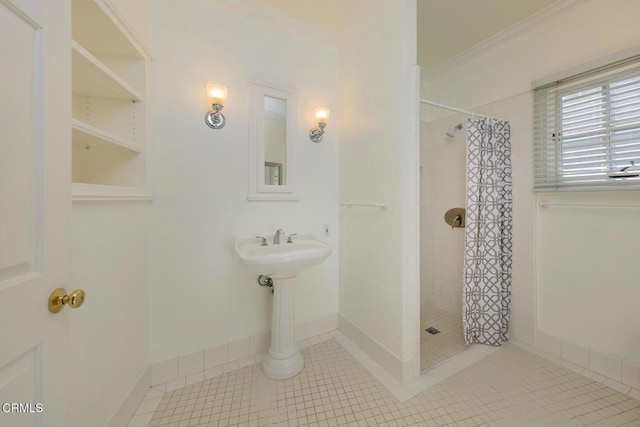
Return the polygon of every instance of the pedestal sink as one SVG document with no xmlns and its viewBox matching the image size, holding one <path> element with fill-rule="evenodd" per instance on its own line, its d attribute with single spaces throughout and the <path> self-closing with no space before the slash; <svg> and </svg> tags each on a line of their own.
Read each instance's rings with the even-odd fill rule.
<svg viewBox="0 0 640 427">
<path fill-rule="evenodd" d="M 274 294 L 271 337 L 271 343 L 268 354 L 263 363 L 263 371 L 267 377 L 274 379 L 286 379 L 296 375 L 304 368 L 304 358 L 296 346 L 295 337 L 295 326 L 293 314 L 293 285 L 288 279 L 294 277 L 300 272 L 319 264 L 329 257 L 332 251 L 331 246 L 326 242 L 310 236 L 300 236 L 293 239 L 292 243 L 271 244 L 273 237 L 267 239 L 268 245 L 263 247 L 260 239 L 241 239 L 236 241 L 235 249 L 244 267 L 255 274 L 268 276 L 273 280 Z"/>
</svg>

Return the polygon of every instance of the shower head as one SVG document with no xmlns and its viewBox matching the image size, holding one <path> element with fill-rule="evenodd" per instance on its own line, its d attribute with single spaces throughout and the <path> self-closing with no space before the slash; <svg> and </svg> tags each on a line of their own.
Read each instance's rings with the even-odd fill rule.
<svg viewBox="0 0 640 427">
<path fill-rule="evenodd" d="M 463 124 L 461 123 L 459 123 L 453 128 L 446 131 L 446 135 L 449 137 L 454 137 L 455 134 L 457 130 L 461 130 L 463 128 Z"/>
</svg>

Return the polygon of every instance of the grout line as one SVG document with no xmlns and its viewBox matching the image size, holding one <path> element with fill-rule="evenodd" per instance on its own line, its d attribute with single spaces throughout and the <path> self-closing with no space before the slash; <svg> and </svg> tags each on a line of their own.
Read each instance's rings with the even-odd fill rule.
<svg viewBox="0 0 640 427">
<path fill-rule="evenodd" d="M 619 382 L 606 376 L 571 362 L 568 360 L 523 342 L 516 340 L 512 340 L 511 343 L 516 346 L 528 352 L 538 356 L 548 361 L 570 370 L 582 376 L 590 379 L 598 383 L 621 393 L 637 399 L 638 398 L 633 396 L 639 392 L 630 386 Z"/>
<path fill-rule="evenodd" d="M 425 372 L 419 377 L 410 382 L 403 385 L 390 375 L 384 368 L 371 358 L 348 338 L 338 330 L 335 339 L 348 352 L 384 386 L 389 391 L 401 402 L 403 403 L 421 393 L 436 384 L 444 380 L 470 366 L 499 349 L 499 347 L 488 346 L 479 344 L 470 349 L 456 355 Z"/>
<path fill-rule="evenodd" d="M 256 365 L 228 377 L 224 377 L 165 397 L 155 413 L 149 413 L 149 407 L 138 410 L 129 427 L 144 427 L 154 417 L 153 425 L 178 425 L 216 423 L 223 425 L 283 425 L 287 424 L 332 425 L 501 425 L 510 426 L 526 424 L 558 425 L 604 423 L 632 425 L 637 417 L 635 411 L 639 403 L 589 381 L 558 371 L 559 367 L 525 350 L 509 344 L 502 347 L 474 346 L 472 352 L 478 357 L 500 351 L 476 366 L 472 364 L 469 368 L 422 394 L 410 402 L 402 404 L 429 386 L 428 380 L 417 381 L 397 387 L 388 394 L 377 376 L 389 377 L 380 366 L 373 367 L 371 377 L 353 360 L 353 354 L 361 353 L 339 332 L 319 337 L 320 344 L 306 351 L 310 360 L 307 373 L 287 382 L 270 380 L 261 374 L 260 366 Z M 450 368 L 460 369 L 472 362 L 466 354 L 452 359 Z M 455 373 L 441 371 L 440 376 L 432 375 L 431 382 L 435 383 Z M 159 392 L 155 390 L 144 398 L 151 405 Z M 343 350 L 343 344 L 351 348 L 351 352 Z M 636 389 L 633 396 L 637 399 L 640 394 Z"/>
<path fill-rule="evenodd" d="M 472 348 L 467 350 L 452 357 L 433 368 L 425 372 L 419 377 L 410 382 L 405 386 L 407 390 L 413 392 L 410 398 L 425 391 L 431 387 L 463 370 L 481 360 L 485 357 L 497 351 L 500 347 L 494 347 L 486 345 L 478 344 Z M 400 402 L 404 402 L 409 399 L 405 399 Z"/>
<path fill-rule="evenodd" d="M 185 387 L 189 385 L 187 379 L 202 375 L 202 381 L 240 369 L 247 366 L 261 362 L 266 356 L 267 352 L 262 352 L 251 356 L 221 365 L 187 376 L 180 377 L 176 379 L 150 387 L 147 393 L 134 412 L 133 416 L 128 420 L 126 425 L 133 421 L 137 423 L 140 418 L 146 417 L 149 412 L 153 413 L 166 393 Z M 338 334 L 342 335 L 336 330 L 332 330 L 310 337 L 306 339 L 297 341 L 298 348 L 301 349 L 335 338 Z M 176 388 L 177 384 L 182 384 L 182 386 Z M 140 409 L 145 413 L 139 413 Z M 155 405 L 151 402 L 155 400 Z M 153 406 L 153 411 L 149 409 Z"/>
<path fill-rule="evenodd" d="M 133 415 L 126 425 L 128 427 L 132 427 L 147 426 L 151 420 L 153 416 L 153 412 L 142 414 L 137 414 Z"/>
</svg>

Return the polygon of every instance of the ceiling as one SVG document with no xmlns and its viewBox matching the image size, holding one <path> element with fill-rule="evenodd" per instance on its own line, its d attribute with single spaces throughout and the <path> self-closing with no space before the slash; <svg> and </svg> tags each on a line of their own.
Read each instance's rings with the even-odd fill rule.
<svg viewBox="0 0 640 427">
<path fill-rule="evenodd" d="M 424 68 L 431 68 L 470 48 L 491 36 L 556 2 L 557 0 L 418 0 L 418 64 Z M 366 0 L 324 0 L 320 1 L 300 0 L 253 0 L 258 4 L 278 11 L 298 21 L 308 23 L 325 30 L 338 34 L 357 9 L 366 4 Z"/>
<path fill-rule="evenodd" d="M 462 52 L 548 6 L 556 2 L 556 0 L 528 0 L 524 1 L 504 0 L 417 0 L 418 6 L 418 62 L 421 67 L 430 68 L 441 63 Z"/>
<path fill-rule="evenodd" d="M 253 0 L 259 4 L 274 9 L 299 21 L 309 23 L 320 28 L 336 33 L 340 32 L 348 20 L 361 5 L 365 3 L 365 0 L 324 0 L 320 1 L 298 0 Z"/>
</svg>

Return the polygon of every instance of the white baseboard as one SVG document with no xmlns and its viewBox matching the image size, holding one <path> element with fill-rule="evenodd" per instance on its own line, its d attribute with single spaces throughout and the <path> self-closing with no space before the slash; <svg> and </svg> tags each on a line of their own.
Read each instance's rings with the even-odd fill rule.
<svg viewBox="0 0 640 427">
<path fill-rule="evenodd" d="M 107 427 L 125 427 L 151 387 L 150 382 L 150 370 L 148 366 L 135 382 L 110 419 L 107 424 Z"/>
<path fill-rule="evenodd" d="M 255 363 L 263 358 L 270 345 L 270 333 L 265 333 L 247 337 L 203 350 L 154 363 L 150 367 L 150 386 L 164 392 L 168 392 L 205 379 Z M 338 314 L 334 314 L 296 324 L 296 339 L 299 342 L 337 330 L 338 325 Z"/>
<path fill-rule="evenodd" d="M 433 386 L 475 363 L 498 349 L 498 347 L 475 345 L 474 348 L 454 356 L 430 370 L 424 373 L 417 378 L 408 380 L 402 383 L 395 378 L 382 366 L 369 355 L 349 337 L 339 330 L 333 335 L 335 339 L 366 369 L 389 391 L 401 402 L 405 402 Z M 411 363 L 405 363 L 405 372 L 410 372 L 412 368 Z M 349 329 L 346 319 L 340 319 L 343 328 Z M 353 335 L 353 329 L 349 332 Z"/>
<path fill-rule="evenodd" d="M 158 397 L 164 393 L 261 361 L 264 357 L 270 344 L 270 334 L 264 333 L 233 341 L 219 346 L 157 362 L 150 365 L 138 379 L 109 421 L 106 427 L 125 427 L 133 416 L 140 404 L 148 393 L 158 393 Z M 322 340 L 330 338 L 330 333 L 336 331 L 338 326 L 338 315 L 334 314 L 305 322 L 296 325 L 296 339 L 301 348 L 318 343 Z M 155 390 L 150 392 L 151 387 Z"/>
<path fill-rule="evenodd" d="M 404 361 L 400 359 L 384 346 L 364 332 L 355 324 L 341 315 L 338 316 L 338 329 L 369 357 L 376 362 L 389 374 L 397 381 L 402 384 L 412 380 L 414 376 L 414 369 L 413 360 L 408 360 Z"/>
<path fill-rule="evenodd" d="M 618 356 L 604 353 L 576 344 L 571 341 L 537 330 L 535 347 L 516 340 L 511 341 L 516 345 L 539 356 L 565 367 L 624 394 L 629 395 L 636 399 L 640 398 L 640 364 L 626 360 Z"/>
</svg>

